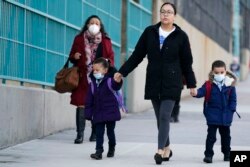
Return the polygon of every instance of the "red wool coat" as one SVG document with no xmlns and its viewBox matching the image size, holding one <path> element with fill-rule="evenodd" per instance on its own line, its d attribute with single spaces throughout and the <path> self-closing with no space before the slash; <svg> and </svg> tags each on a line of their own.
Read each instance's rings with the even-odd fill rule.
<svg viewBox="0 0 250 167">
<path fill-rule="evenodd" d="M 74 90 L 72 91 L 71 98 L 71 104 L 77 106 L 85 105 L 85 102 L 88 88 L 87 75 L 87 68 L 85 63 L 86 61 L 85 46 L 84 42 L 84 38 L 82 34 L 80 34 L 76 36 L 72 45 L 72 46 L 69 57 L 70 57 L 70 60 L 74 65 L 79 67 L 80 77 L 79 83 L 78 87 Z M 111 65 L 114 65 L 114 53 L 112 48 L 111 39 L 104 35 L 102 35 L 102 57 L 110 59 L 111 63 Z M 74 59 L 74 54 L 77 52 L 78 52 L 82 55 L 81 56 L 79 60 Z"/>
</svg>

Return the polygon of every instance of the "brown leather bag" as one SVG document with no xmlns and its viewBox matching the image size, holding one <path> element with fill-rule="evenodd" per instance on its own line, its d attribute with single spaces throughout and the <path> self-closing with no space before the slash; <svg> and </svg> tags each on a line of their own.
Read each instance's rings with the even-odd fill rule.
<svg viewBox="0 0 250 167">
<path fill-rule="evenodd" d="M 65 64 L 63 68 L 56 74 L 55 81 L 55 89 L 58 93 L 62 93 L 71 92 L 76 88 L 77 88 L 79 81 L 79 74 L 78 67 L 76 67 L 74 66 L 69 68 L 69 57 Z"/>
</svg>

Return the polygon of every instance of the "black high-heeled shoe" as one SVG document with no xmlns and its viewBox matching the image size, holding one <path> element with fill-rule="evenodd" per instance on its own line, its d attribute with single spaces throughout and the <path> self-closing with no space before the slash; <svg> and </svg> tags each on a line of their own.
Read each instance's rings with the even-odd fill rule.
<svg viewBox="0 0 250 167">
<path fill-rule="evenodd" d="M 161 154 L 156 153 L 154 157 L 156 164 L 158 165 L 162 164 L 163 159 Z"/>
<path fill-rule="evenodd" d="M 162 158 L 164 162 L 165 161 L 169 161 L 169 160 L 172 156 L 173 154 L 171 149 L 170 152 L 170 153 L 168 157 L 164 157 Z"/>
</svg>

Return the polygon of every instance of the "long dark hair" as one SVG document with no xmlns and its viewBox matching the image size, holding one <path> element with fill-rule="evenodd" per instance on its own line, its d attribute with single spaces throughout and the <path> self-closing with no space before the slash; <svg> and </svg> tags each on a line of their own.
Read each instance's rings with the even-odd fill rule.
<svg viewBox="0 0 250 167">
<path fill-rule="evenodd" d="M 100 18 L 96 15 L 92 15 L 90 16 L 86 19 L 86 20 L 84 25 L 79 34 L 83 34 L 87 29 L 88 31 L 88 25 L 91 19 L 94 18 L 98 19 L 100 22 L 100 32 L 105 35 L 107 35 L 106 31 L 105 30 L 104 26 Z"/>
</svg>

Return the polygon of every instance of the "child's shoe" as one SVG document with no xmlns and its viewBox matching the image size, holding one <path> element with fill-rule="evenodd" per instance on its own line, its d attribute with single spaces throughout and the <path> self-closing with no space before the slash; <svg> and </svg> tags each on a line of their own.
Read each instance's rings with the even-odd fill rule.
<svg viewBox="0 0 250 167">
<path fill-rule="evenodd" d="M 212 163 L 212 157 L 206 157 L 202 160 L 207 163 Z"/>
<path fill-rule="evenodd" d="M 97 160 L 101 160 L 102 158 L 102 153 L 97 151 L 96 152 L 96 153 L 91 154 L 90 157 Z"/>
<path fill-rule="evenodd" d="M 110 146 L 107 154 L 107 157 L 114 157 L 115 151 L 115 147 L 111 146 L 111 148 Z"/>
</svg>

